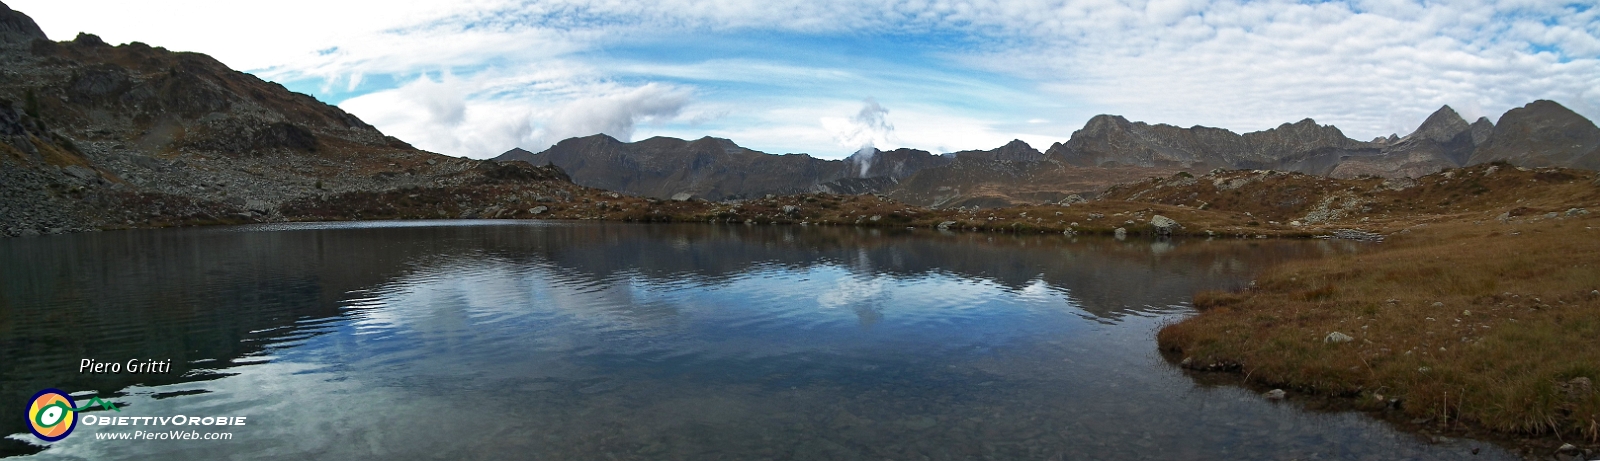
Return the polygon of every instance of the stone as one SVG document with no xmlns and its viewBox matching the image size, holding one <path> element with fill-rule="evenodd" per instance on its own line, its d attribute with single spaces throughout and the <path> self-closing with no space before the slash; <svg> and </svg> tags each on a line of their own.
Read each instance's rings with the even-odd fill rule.
<svg viewBox="0 0 1600 461">
<path fill-rule="evenodd" d="M 937 224 L 937 229 L 942 230 L 947 230 L 954 225 L 958 223 L 954 221 L 945 221 Z"/>
<path fill-rule="evenodd" d="M 1150 224 L 1155 231 L 1157 235 L 1165 236 L 1169 236 L 1173 234 L 1175 230 L 1182 228 L 1181 224 L 1170 218 L 1160 215 L 1155 215 L 1150 220 Z"/>
<path fill-rule="evenodd" d="M 1444 305 L 1444 303 L 1440 302 L 1435 302 L 1430 305 L 1433 307 L 1443 307 Z"/>
<path fill-rule="evenodd" d="M 1059 201 L 1058 204 L 1068 206 L 1073 205 L 1071 204 L 1086 202 L 1087 200 L 1078 194 L 1072 194 Z"/>
<path fill-rule="evenodd" d="M 1577 377 L 1568 381 L 1562 386 L 1565 390 L 1566 394 L 1566 398 L 1570 401 L 1582 401 L 1588 399 L 1593 392 L 1592 380 L 1586 377 Z"/>
<path fill-rule="evenodd" d="M 1570 443 L 1564 443 L 1556 450 L 1561 453 L 1575 453 L 1579 451 L 1578 447 Z"/>
<path fill-rule="evenodd" d="M 548 212 L 549 208 L 545 206 L 537 206 L 535 207 L 531 208 L 527 211 L 533 215 L 539 215 Z"/>
<path fill-rule="evenodd" d="M 785 214 L 794 214 L 798 211 L 798 207 L 791 205 L 784 205 L 780 210 Z"/>
<path fill-rule="evenodd" d="M 1127 235 L 1127 229 L 1119 227 L 1114 230 L 1114 237 L 1119 240 L 1126 239 Z"/>
<path fill-rule="evenodd" d="M 1338 331 L 1334 331 L 1326 335 L 1324 339 L 1324 343 L 1344 343 L 1354 341 L 1353 337 Z"/>
<path fill-rule="evenodd" d="M 673 194 L 670 198 L 671 200 L 680 202 L 687 201 L 693 198 L 693 194 L 688 192 L 681 192 Z"/>
<path fill-rule="evenodd" d="M 881 215 L 874 215 L 869 218 L 869 220 L 873 222 L 877 222 L 881 219 Z"/>
<path fill-rule="evenodd" d="M 1590 213 L 1584 208 L 1571 208 L 1565 211 L 1564 215 L 1568 217 L 1573 217 L 1585 215 Z"/>
<path fill-rule="evenodd" d="M 1274 389 L 1262 394 L 1266 399 L 1275 401 L 1282 400 L 1286 398 L 1286 392 L 1281 389 Z"/>
</svg>

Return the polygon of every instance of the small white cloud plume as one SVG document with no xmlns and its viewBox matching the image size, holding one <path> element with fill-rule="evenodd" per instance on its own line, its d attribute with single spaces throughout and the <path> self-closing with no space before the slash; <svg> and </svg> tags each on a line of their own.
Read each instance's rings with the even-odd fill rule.
<svg viewBox="0 0 1600 461">
<path fill-rule="evenodd" d="M 890 145 L 889 139 L 895 128 L 887 119 L 888 110 L 873 98 L 869 97 L 863 101 L 863 105 L 857 114 L 847 119 L 826 117 L 819 121 L 841 146 L 856 149 L 856 155 L 851 157 L 860 165 L 860 175 L 865 177 L 877 147 Z"/>
</svg>

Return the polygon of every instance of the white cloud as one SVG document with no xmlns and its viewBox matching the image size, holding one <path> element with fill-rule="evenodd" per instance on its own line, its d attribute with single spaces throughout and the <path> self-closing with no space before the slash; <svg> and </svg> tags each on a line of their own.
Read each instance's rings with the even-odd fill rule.
<svg viewBox="0 0 1600 461">
<path fill-rule="evenodd" d="M 453 155 L 490 157 L 516 146 L 539 151 L 565 138 L 603 133 L 625 141 L 630 140 L 637 124 L 673 120 L 692 99 L 689 90 L 657 83 L 630 86 L 593 78 L 583 68 L 533 70 L 529 69 L 483 71 L 466 78 L 445 73 L 438 79 L 425 75 L 395 89 L 375 92 L 345 101 L 340 107 L 360 115 L 392 135 L 408 140 L 421 149 Z"/>
</svg>

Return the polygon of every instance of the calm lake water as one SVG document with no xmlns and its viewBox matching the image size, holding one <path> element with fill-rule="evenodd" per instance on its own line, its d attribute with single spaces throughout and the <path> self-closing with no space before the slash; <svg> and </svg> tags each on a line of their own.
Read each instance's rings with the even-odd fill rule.
<svg viewBox="0 0 1600 461">
<path fill-rule="evenodd" d="M 10 452 L 38 450 L 26 424 L 27 401 L 44 387 L 111 399 L 122 412 L 92 411 L 83 416 L 246 416 L 244 427 L 80 426 L 35 456 L 43 458 L 278 459 L 794 459 L 1511 459 L 1494 445 L 1470 441 L 1431 444 L 1358 413 L 1319 413 L 1265 401 L 1249 389 L 1201 385 L 1161 358 L 1152 339 L 1158 326 L 1193 313 L 1185 304 L 1195 290 L 1246 285 L 1254 272 L 1274 262 L 1358 250 L 1351 243 L 1217 240 L 1151 241 L 778 226 L 652 225 L 451 221 L 433 222 L 309 224 L 113 232 L 0 240 L 0 431 Z M 124 363 L 131 359 L 173 360 L 171 373 L 79 373 L 82 359 Z M 230 432 L 232 440 L 97 440 L 96 434 L 178 430 Z"/>
</svg>

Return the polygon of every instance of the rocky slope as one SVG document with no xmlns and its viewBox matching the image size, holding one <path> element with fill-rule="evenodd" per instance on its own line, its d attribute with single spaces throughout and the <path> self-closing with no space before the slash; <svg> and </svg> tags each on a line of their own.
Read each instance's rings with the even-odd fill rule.
<svg viewBox="0 0 1600 461">
<path fill-rule="evenodd" d="M 170 51 L 136 42 L 113 47 L 93 35 L 81 34 L 69 42 L 51 42 L 28 15 L 0 6 L 0 150 L 0 235 L 12 236 L 108 228 L 207 222 L 243 222 L 284 219 L 279 207 L 296 199 L 361 191 L 380 191 L 414 187 L 455 187 L 482 183 L 494 165 L 419 151 L 337 108 L 230 68 L 203 54 Z"/>
</svg>

